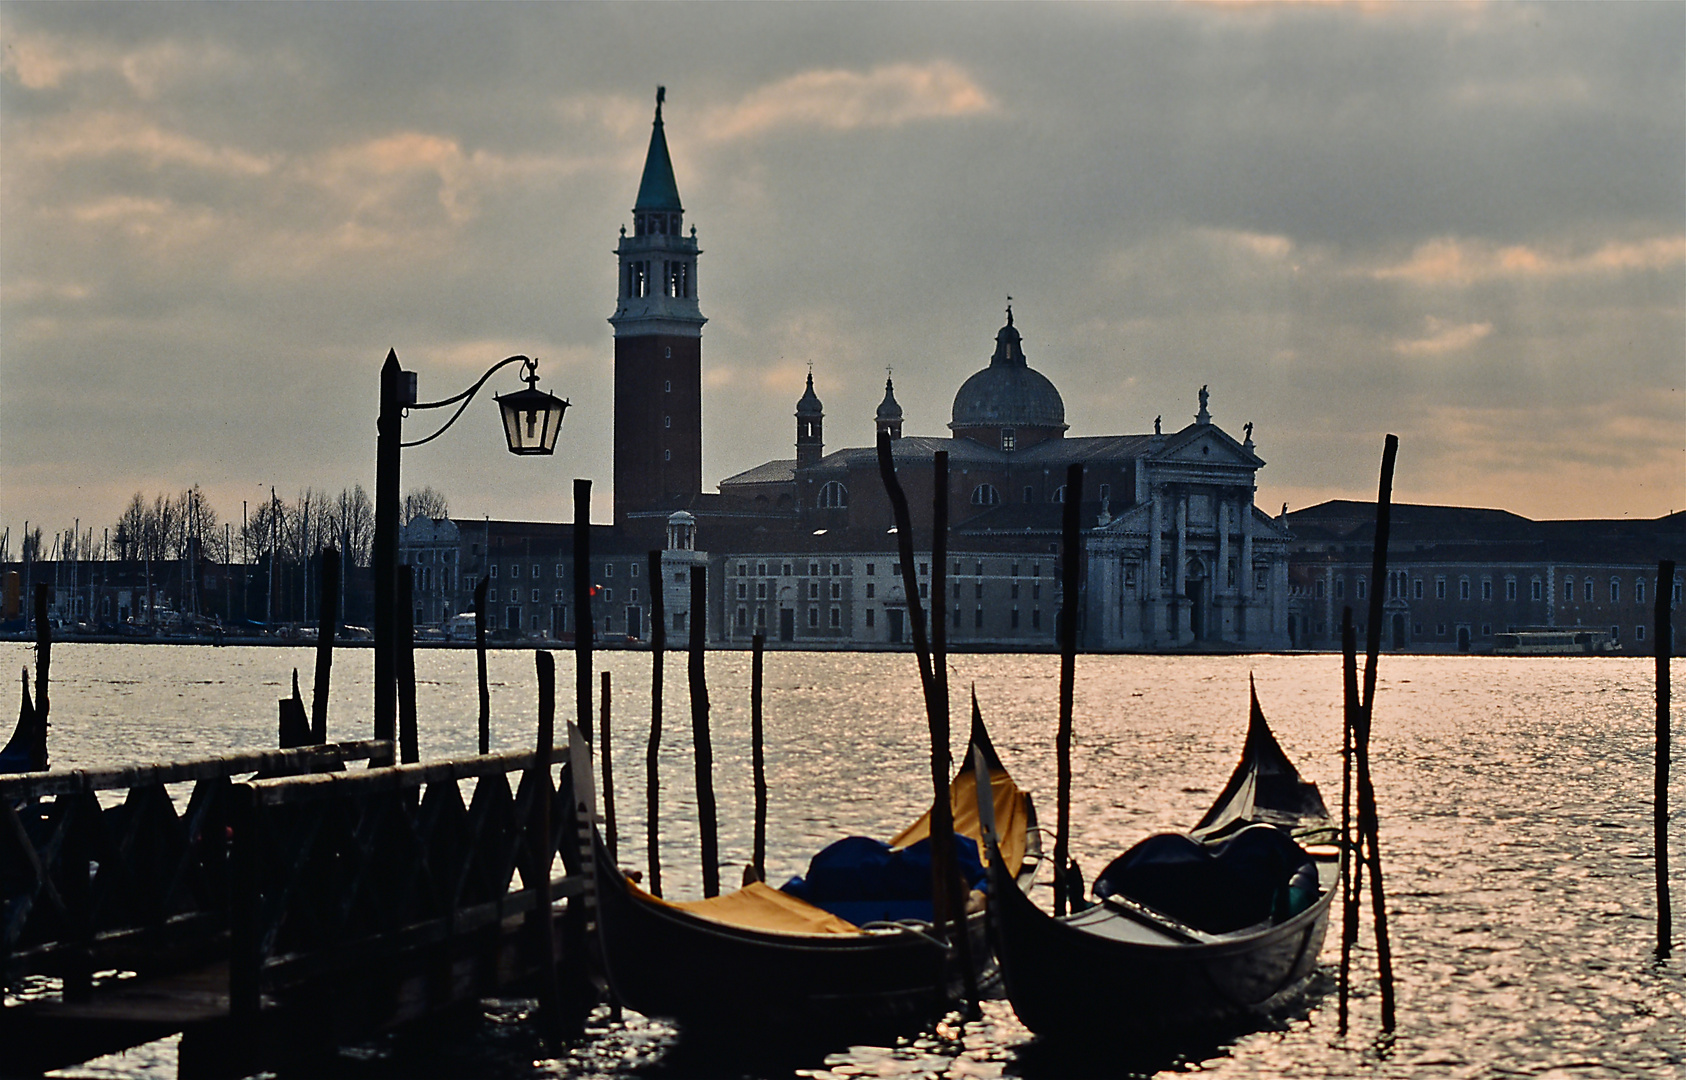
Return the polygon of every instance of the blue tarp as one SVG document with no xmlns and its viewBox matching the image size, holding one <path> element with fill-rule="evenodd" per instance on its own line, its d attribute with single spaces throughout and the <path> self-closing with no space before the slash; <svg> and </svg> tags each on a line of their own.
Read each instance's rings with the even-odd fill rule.
<svg viewBox="0 0 1686 1080">
<path fill-rule="evenodd" d="M 1094 890 L 1097 896 L 1119 895 L 1133 899 L 1199 929 L 1213 933 L 1225 933 L 1272 919 L 1280 919 L 1304 909 L 1317 896 L 1315 868 L 1311 871 L 1309 897 L 1300 870 L 1313 864 L 1309 855 L 1284 831 L 1266 823 L 1249 826 L 1218 845 L 1204 845 L 1184 834 L 1160 834 L 1146 838 L 1109 864 L 1096 879 Z"/>
<path fill-rule="evenodd" d="M 792 878 L 781 889 L 856 924 L 910 918 L 930 921 L 932 917 L 932 870 L 929 838 L 899 851 L 872 837 L 853 836 L 831 844 L 812 858 L 806 875 Z M 987 875 L 980 861 L 977 843 L 964 835 L 955 835 L 956 854 L 963 880 L 969 889 L 987 890 Z"/>
</svg>

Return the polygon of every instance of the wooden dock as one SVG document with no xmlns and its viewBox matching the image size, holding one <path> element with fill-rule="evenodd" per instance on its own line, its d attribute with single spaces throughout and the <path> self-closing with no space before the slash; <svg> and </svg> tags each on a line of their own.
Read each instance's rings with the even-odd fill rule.
<svg viewBox="0 0 1686 1080">
<path fill-rule="evenodd" d="M 182 1032 L 179 1072 L 183 1077 L 235 1077 L 437 1016 L 472 1008 L 486 996 L 531 995 L 546 1003 L 548 1032 L 577 1029 L 595 997 L 587 972 L 582 878 L 559 870 L 576 864 L 553 774 L 568 752 L 516 752 L 396 766 L 390 741 L 322 745 L 172 764 L 0 776 L 0 973 L 8 993 L 0 1015 L 0 1074 L 29 1076 Z"/>
</svg>

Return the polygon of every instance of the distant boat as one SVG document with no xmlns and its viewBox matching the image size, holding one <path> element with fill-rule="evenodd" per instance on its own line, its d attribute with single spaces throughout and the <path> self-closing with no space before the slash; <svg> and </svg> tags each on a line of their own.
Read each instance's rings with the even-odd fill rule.
<svg viewBox="0 0 1686 1080">
<path fill-rule="evenodd" d="M 37 735 L 37 726 L 40 721 L 29 692 L 28 671 L 23 672 L 22 696 L 19 717 L 11 737 L 0 751 L 0 773 L 14 773 L 46 770 L 47 766 L 45 738 Z"/>
<path fill-rule="evenodd" d="M 1051 917 L 991 870 L 990 928 L 1009 998 L 1020 1020 L 1040 1036 L 1084 1042 L 1131 1039 L 1143 1044 L 1213 1033 L 1225 1025 L 1268 1013 L 1303 989 L 1315 970 L 1339 879 L 1338 850 L 1332 843 L 1303 848 L 1295 837 L 1311 842 L 1333 839 L 1335 832 L 1315 785 L 1303 781 L 1268 729 L 1255 694 L 1243 758 L 1220 796 L 1190 834 L 1159 834 L 1132 847 L 1098 875 L 1093 889 L 1098 902 L 1069 916 Z M 993 826 L 986 821 L 986 844 L 993 854 Z"/>
<path fill-rule="evenodd" d="M 1493 652 L 1498 655 L 1534 655 L 1609 654 L 1621 651 L 1621 646 L 1611 640 L 1608 631 L 1585 628 L 1520 631 L 1495 634 Z"/>
</svg>

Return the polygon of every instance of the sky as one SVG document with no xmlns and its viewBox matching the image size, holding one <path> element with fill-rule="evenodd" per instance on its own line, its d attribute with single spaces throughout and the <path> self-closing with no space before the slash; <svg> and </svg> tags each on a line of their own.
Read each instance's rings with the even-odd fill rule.
<svg viewBox="0 0 1686 1080">
<path fill-rule="evenodd" d="M 593 479 L 597 521 L 609 516 L 615 245 L 637 191 L 658 84 L 679 190 L 702 249 L 695 283 L 704 316 L 704 485 L 794 451 L 794 406 L 811 363 L 829 449 L 868 445 L 888 368 L 911 435 L 946 435 L 954 391 L 988 360 L 1010 296 L 1029 362 L 1062 389 L 1071 436 L 1180 430 L 1209 385 L 1212 420 L 1234 435 L 1253 423 L 1261 507 L 1373 498 L 1385 434 L 1401 437 L 1394 500 L 1499 507 L 1532 517 L 1656 517 L 1686 505 L 1686 5 L 1474 4 L 67 4 L 0 2 L 0 525 L 110 526 L 132 496 L 201 486 L 224 521 L 239 522 L 242 502 L 373 482 L 379 366 L 391 348 L 418 377 L 423 401 L 455 395 L 508 354 L 536 355 L 542 386 L 573 402 L 554 459 L 509 456 L 487 393 L 438 441 L 404 452 L 404 487 L 435 486 L 455 516 L 571 520 L 571 479 Z M 405 437 L 432 430 L 433 413 L 415 415 Z"/>
</svg>

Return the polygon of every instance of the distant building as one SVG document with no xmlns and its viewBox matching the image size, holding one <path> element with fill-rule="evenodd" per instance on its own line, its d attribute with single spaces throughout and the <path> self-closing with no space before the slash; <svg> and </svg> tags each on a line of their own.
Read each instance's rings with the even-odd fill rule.
<svg viewBox="0 0 1686 1080">
<path fill-rule="evenodd" d="M 1502 510 L 1405 504 L 1392 506 L 1386 577 L 1379 585 L 1384 594 L 1382 640 L 1386 648 L 1416 652 L 1491 652 L 1495 635 L 1530 629 L 1581 627 L 1600 630 L 1625 651 L 1651 652 L 1657 564 L 1664 557 L 1686 565 L 1686 512 L 1648 520 L 1532 520 Z M 1375 509 L 1371 502 L 1332 501 L 1291 513 L 1286 520 L 1293 535 L 1289 568 L 1292 637 L 1299 648 L 1339 648 L 1342 609 L 1351 606 L 1362 636 L 1367 627 L 1370 601 Z M 1678 570 L 1668 587 L 1675 608 L 1681 603 L 1682 575 Z"/>
</svg>

